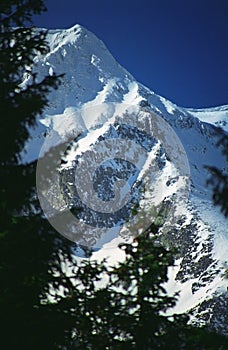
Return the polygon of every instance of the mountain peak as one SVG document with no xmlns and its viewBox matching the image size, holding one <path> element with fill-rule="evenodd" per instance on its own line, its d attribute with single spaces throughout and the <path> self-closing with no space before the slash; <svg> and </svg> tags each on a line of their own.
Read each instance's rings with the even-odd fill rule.
<svg viewBox="0 0 228 350">
<path fill-rule="evenodd" d="M 90 150 L 91 144 L 96 148 L 100 141 L 109 138 L 108 133 L 109 127 L 113 124 L 116 133 L 120 132 L 119 127 L 114 124 L 114 115 L 121 115 L 124 125 L 127 124 L 126 108 L 141 108 L 137 121 L 143 124 L 146 113 L 151 114 L 151 121 L 156 116 L 169 123 L 169 128 L 160 130 L 162 135 L 171 128 L 180 140 L 187 155 L 191 171 L 191 190 L 189 204 L 178 227 L 166 233 L 167 239 L 180 244 L 181 256 L 182 260 L 175 275 L 175 282 L 182 286 L 189 299 L 188 306 L 195 307 L 202 299 L 202 294 L 209 298 L 216 289 L 217 284 L 223 285 L 220 274 L 216 272 L 216 277 L 211 266 L 218 271 L 225 258 L 220 248 L 227 252 L 228 240 L 224 228 L 226 224 L 224 218 L 213 208 L 208 190 L 205 185 L 205 180 L 208 175 L 204 165 L 213 165 L 221 169 L 225 161 L 220 151 L 216 146 L 219 132 L 216 126 L 224 126 L 228 118 L 226 106 L 215 109 L 193 110 L 181 108 L 151 91 L 136 81 L 132 75 L 119 65 L 105 46 L 95 35 L 78 24 L 68 29 L 63 29 L 50 30 L 47 37 L 50 51 L 47 55 L 37 57 L 34 69 L 40 79 L 48 75 L 65 73 L 61 86 L 49 95 L 49 105 L 44 112 L 41 118 L 37 119 L 38 128 L 30 130 L 31 139 L 27 145 L 23 157 L 25 162 L 37 159 L 44 142 L 47 146 L 46 150 L 59 144 L 65 135 L 76 132 L 85 140 L 84 144 L 85 150 Z M 168 178 L 164 171 L 164 158 L 168 169 L 168 165 L 172 166 L 162 148 L 156 155 L 158 161 L 162 179 L 167 178 L 164 184 L 165 190 L 169 191 L 176 186 L 177 178 Z M 70 177 L 75 169 L 66 165 L 65 179 L 69 180 L 67 185 L 72 186 L 76 176 Z M 108 255 L 116 252 L 117 243 L 114 248 L 108 249 Z M 181 299 L 186 302 L 186 294 L 182 293 Z M 127 131 L 120 136 L 126 139 L 128 135 Z M 105 249 L 101 248 L 97 254 L 104 254 Z M 100 191 L 101 198 L 106 198 L 104 193 Z M 105 168 L 113 173 L 110 165 Z M 157 192 L 160 199 L 160 186 Z M 107 237 L 111 245 L 111 236 Z M 101 175 L 99 171 L 97 178 Z"/>
<path fill-rule="evenodd" d="M 84 28 L 77 24 L 72 27 L 68 29 L 53 29 L 48 31 L 47 39 L 50 49 L 51 52 L 58 50 L 61 47 L 67 44 L 75 44 L 75 43 L 83 33 L 88 33 L 88 31 Z"/>
</svg>

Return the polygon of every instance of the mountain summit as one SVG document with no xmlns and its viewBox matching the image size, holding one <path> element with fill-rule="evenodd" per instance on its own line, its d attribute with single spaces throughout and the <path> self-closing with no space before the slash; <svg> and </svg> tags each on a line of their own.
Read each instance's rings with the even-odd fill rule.
<svg viewBox="0 0 228 350">
<path fill-rule="evenodd" d="M 180 290 L 180 299 L 174 312 L 192 310 L 192 318 L 204 322 L 208 322 L 226 334 L 228 322 L 222 313 L 227 308 L 226 285 L 221 268 L 227 263 L 228 237 L 225 220 L 218 210 L 214 208 L 211 202 L 211 194 L 205 183 L 208 175 L 204 165 L 211 165 L 224 168 L 225 160 L 216 145 L 220 131 L 218 127 L 223 128 L 224 132 L 228 131 L 228 106 L 200 110 L 181 108 L 137 82 L 132 75 L 119 65 L 105 46 L 95 35 L 78 25 L 65 30 L 50 30 L 47 37 L 50 51 L 46 56 L 37 56 L 34 66 L 38 80 L 45 75 L 64 74 L 61 86 L 50 94 L 48 107 L 38 121 L 38 126 L 30 131 L 31 137 L 23 153 L 23 162 L 29 162 L 45 155 L 53 147 L 70 137 L 65 159 L 60 165 L 59 176 L 63 199 L 55 205 L 64 213 L 66 207 L 83 207 L 85 212 L 80 214 L 78 221 L 85 223 L 92 228 L 85 233 L 92 238 L 85 243 L 95 251 L 93 257 L 107 255 L 116 257 L 116 247 L 119 237 L 124 237 L 125 233 L 123 225 L 128 219 L 129 214 L 141 197 L 140 193 L 144 190 L 144 198 L 151 196 L 149 201 L 144 201 L 145 207 L 153 205 L 153 213 L 163 221 L 162 213 L 170 211 L 161 234 L 165 244 L 177 246 L 179 251 L 175 268 L 170 273 L 170 280 L 166 288 L 171 291 Z M 66 236 L 77 243 L 77 236 L 82 247 L 87 238 L 78 235 L 78 225 L 72 234 L 68 232 Z M 152 190 L 148 192 L 149 186 L 143 188 L 142 179 L 145 174 L 149 177 Z M 49 206 L 50 223 L 55 215 L 55 210 Z M 27 84 L 32 77 L 26 74 L 23 84 Z M 88 174 L 87 165 L 91 176 L 87 183 L 85 179 Z M 79 166 L 81 170 L 80 176 L 74 176 Z M 83 206 L 89 197 L 89 209 Z M 124 199 L 129 191 L 129 205 Z M 125 149 L 131 150 L 131 154 L 125 155 Z M 188 178 L 188 183 L 183 185 L 184 178 Z M 117 184 L 120 191 L 118 198 L 116 188 Z M 112 149 L 111 154 L 106 153 L 108 148 Z M 91 199 L 97 197 L 95 205 Z M 172 222 L 174 216 L 179 218 Z M 103 151 L 103 158 L 99 158 Z M 77 253 L 80 254 L 80 246 Z"/>
</svg>

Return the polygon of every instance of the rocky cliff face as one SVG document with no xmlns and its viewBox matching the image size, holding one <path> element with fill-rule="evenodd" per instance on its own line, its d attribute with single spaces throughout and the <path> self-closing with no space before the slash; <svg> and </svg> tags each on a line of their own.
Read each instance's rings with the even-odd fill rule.
<svg viewBox="0 0 228 350">
<path fill-rule="evenodd" d="M 180 299 L 174 311 L 179 312 L 192 310 L 192 318 L 198 322 L 208 322 L 226 333 L 228 325 L 224 314 L 227 300 L 225 296 L 226 282 L 222 274 L 222 268 L 226 263 L 228 248 L 228 236 L 225 219 L 212 205 L 209 191 L 205 184 L 207 176 L 205 165 L 212 165 L 222 168 L 226 167 L 225 161 L 216 145 L 219 134 L 218 125 L 226 131 L 228 120 L 228 106 L 211 109 L 197 110 L 181 108 L 138 83 L 129 73 L 118 64 L 101 41 L 84 28 L 77 25 L 67 30 L 51 30 L 47 36 L 51 51 L 45 56 L 37 57 L 34 68 L 37 72 L 37 79 L 44 75 L 65 73 L 60 89 L 50 94 L 50 104 L 38 122 L 37 128 L 30 131 L 32 139 L 27 143 L 23 158 L 25 162 L 37 159 L 49 151 L 53 147 L 65 143 L 64 154 L 59 163 L 58 173 L 45 194 L 49 203 L 47 208 L 43 201 L 44 209 L 49 212 L 51 222 L 60 233 L 79 244 L 95 251 L 94 256 L 112 255 L 116 256 L 118 241 L 129 237 L 148 225 L 151 220 L 155 220 L 162 226 L 161 235 L 164 244 L 178 246 L 177 264 L 175 268 L 170 270 L 170 280 L 166 288 L 171 291 L 180 290 Z M 61 225 L 52 220 L 57 212 L 61 217 Z M 24 84 L 29 82 L 30 76 L 25 76 Z M 79 246 L 77 254 L 82 252 Z"/>
</svg>

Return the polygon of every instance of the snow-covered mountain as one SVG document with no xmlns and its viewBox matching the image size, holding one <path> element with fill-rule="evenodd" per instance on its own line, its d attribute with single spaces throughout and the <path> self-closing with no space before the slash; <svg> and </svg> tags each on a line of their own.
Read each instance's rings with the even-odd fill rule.
<svg viewBox="0 0 228 350">
<path fill-rule="evenodd" d="M 62 234 L 63 225 L 67 232 L 65 236 L 82 244 L 88 238 L 86 245 L 95 249 L 94 257 L 100 258 L 106 255 L 112 261 L 120 259 L 117 243 L 126 236 L 126 229 L 123 229 L 123 222 L 128 221 L 129 213 L 141 199 L 142 189 L 144 209 L 140 213 L 140 220 L 133 222 L 134 229 L 144 220 L 146 213 L 162 220 L 165 214 L 166 220 L 161 236 L 165 244 L 178 246 L 179 252 L 176 267 L 170 270 L 170 280 L 166 288 L 171 291 L 180 290 L 180 299 L 174 312 L 180 312 L 193 309 L 193 319 L 209 322 L 224 332 L 228 332 L 228 321 L 225 315 L 228 299 L 225 293 L 227 284 L 222 275 L 221 269 L 228 261 L 228 240 L 227 223 L 217 208 L 212 206 L 210 190 L 204 185 L 208 175 L 204 165 L 212 165 L 223 169 L 227 166 L 220 150 L 216 146 L 219 134 L 217 126 L 228 132 L 228 106 L 200 110 L 181 108 L 137 82 L 131 74 L 118 64 L 102 42 L 93 33 L 78 25 L 66 30 L 50 30 L 47 38 L 51 51 L 45 56 L 36 57 L 35 68 L 38 78 L 48 75 L 65 73 L 61 86 L 51 93 L 49 106 L 38 120 L 38 126 L 30 131 L 31 136 L 23 154 L 23 161 L 29 162 L 42 156 L 53 147 L 68 141 L 68 147 L 64 146 L 65 158 L 60 165 L 57 185 L 45 192 L 46 198 L 41 204 L 49 216 L 49 220 Z M 83 200 L 89 201 L 89 211 L 85 205 L 76 226 L 69 211 L 57 223 L 52 218 L 70 208 L 83 206 Z M 150 178 L 145 191 L 141 181 L 143 177 Z M 114 182 L 119 184 L 120 194 L 117 202 Z M 129 204 L 123 201 L 127 193 L 131 194 L 128 200 Z M 24 78 L 24 84 L 29 83 L 30 75 Z M 79 167 L 81 172 L 78 177 L 74 174 Z M 91 176 L 87 182 L 86 178 L 89 172 Z M 99 197 L 93 202 L 95 194 Z M 42 168 L 38 168 L 38 176 Z M 103 152 L 102 159 L 98 156 Z M 71 222 L 67 225 L 65 219 Z"/>
</svg>

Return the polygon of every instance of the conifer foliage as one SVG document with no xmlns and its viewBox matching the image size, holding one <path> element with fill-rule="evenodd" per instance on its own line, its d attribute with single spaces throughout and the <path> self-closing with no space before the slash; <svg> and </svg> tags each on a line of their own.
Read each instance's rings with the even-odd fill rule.
<svg viewBox="0 0 228 350">
<path fill-rule="evenodd" d="M 164 248 L 159 241 L 158 228 L 152 224 L 150 230 L 135 238 L 132 243 L 120 245 L 120 249 L 124 250 L 127 259 L 112 267 L 105 260 L 101 262 L 87 260 L 72 269 L 73 274 L 72 287 L 68 286 L 66 298 L 62 300 L 63 310 L 68 310 L 68 314 L 73 320 L 72 336 L 68 338 L 66 348 L 70 350 L 81 349 L 143 350 L 158 349 L 190 349 L 206 350 L 225 349 L 227 339 L 203 328 L 193 327 L 188 324 L 189 318 L 188 314 L 172 315 L 171 309 L 177 302 L 178 294 L 168 295 L 165 286 L 168 279 L 168 268 L 174 265 L 173 252 Z"/>
<path fill-rule="evenodd" d="M 0 5 L 0 143 L 1 154 L 0 169 L 0 208 L 1 212 L 0 227 L 0 349 L 52 349 L 53 337 L 57 340 L 56 329 L 53 335 L 51 330 L 53 319 L 44 317 L 42 309 L 38 307 L 52 277 L 52 269 L 57 265 L 58 251 L 61 240 L 42 216 L 36 199 L 35 182 L 36 163 L 23 164 L 20 155 L 29 137 L 28 127 L 35 126 L 37 117 L 48 103 L 48 92 L 59 85 L 59 77 L 49 75 L 39 82 L 32 70 L 35 56 L 49 51 L 45 41 L 45 32 L 34 30 L 31 26 L 32 15 L 41 13 L 45 8 L 43 1 L 39 0 L 1 0 Z M 30 78 L 26 86 L 21 84 L 26 76 Z M 63 250 L 68 244 L 62 244 Z"/>
</svg>

